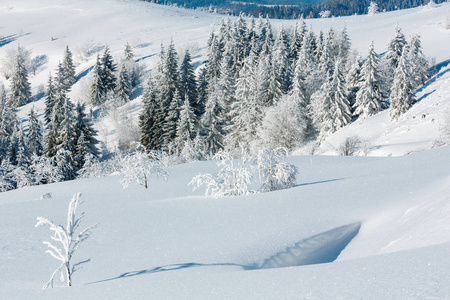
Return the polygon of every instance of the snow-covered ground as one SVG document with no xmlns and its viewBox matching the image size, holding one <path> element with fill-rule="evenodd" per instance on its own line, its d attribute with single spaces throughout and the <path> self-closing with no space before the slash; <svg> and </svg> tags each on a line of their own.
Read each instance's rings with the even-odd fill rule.
<svg viewBox="0 0 450 300">
<path fill-rule="evenodd" d="M 358 298 L 383 299 L 416 298 L 444 299 L 449 297 L 450 205 L 450 147 L 445 147 L 400 157 L 377 158 L 363 157 L 296 156 L 290 159 L 300 170 L 297 187 L 285 190 L 239 197 L 215 198 L 203 196 L 201 190 L 193 192 L 187 183 L 199 172 L 216 172 L 214 162 L 198 162 L 169 167 L 169 181 L 152 179 L 148 191 L 135 183 L 123 190 L 118 176 L 95 179 L 88 179 L 22 189 L 0 194 L 0 295 L 2 299 L 59 298 L 80 299 L 141 299 L 145 298 L 170 299 L 275 299 L 292 298 L 301 299 Z M 82 209 L 86 214 L 82 227 L 99 222 L 91 239 L 81 246 L 74 260 L 93 259 L 74 275 L 72 288 L 40 289 L 59 263 L 44 252 L 46 247 L 42 242 L 50 237 L 47 228 L 34 228 L 37 216 L 43 216 L 57 222 L 64 222 L 68 202 L 73 194 L 79 191 L 83 193 Z M 325 261 L 343 249 L 336 262 L 285 268 L 277 267 Z M 45 193 L 52 193 L 52 199 L 39 199 Z"/>
<path fill-rule="evenodd" d="M 0 299 L 360 299 L 450 299 L 450 150 L 448 146 L 398 157 L 292 156 L 289 161 L 299 168 L 298 185 L 290 189 L 241 197 L 215 198 L 203 196 L 201 190 L 192 191 L 188 183 L 198 173 L 215 173 L 217 169 L 214 162 L 197 162 L 169 167 L 169 181 L 151 179 L 148 191 L 135 183 L 123 190 L 118 176 L 60 183 L 21 189 L 0 194 Z M 192 49 L 197 64 L 204 59 L 206 42 L 213 25 L 218 23 L 223 16 L 156 5 L 133 0 L 5 0 L 0 3 L 0 58 L 19 44 L 33 51 L 33 55 L 48 55 L 48 63 L 30 80 L 35 90 L 47 81 L 48 71 L 54 71 L 66 45 L 70 46 L 78 63 L 77 72 L 82 79 L 94 62 L 97 50 L 106 43 L 117 57 L 127 41 L 134 47 L 135 54 L 151 68 L 155 66 L 161 43 L 167 44 L 172 38 L 179 49 Z M 324 142 L 321 151 L 330 155 L 344 138 L 355 134 L 369 140 L 370 156 L 391 154 L 395 156 L 432 148 L 433 141 L 439 138 L 444 111 L 450 103 L 450 31 L 444 29 L 443 23 L 450 10 L 450 2 L 433 9 L 419 8 L 370 16 L 359 16 L 306 21 L 316 30 L 340 29 L 346 24 L 354 47 L 365 56 L 370 40 L 374 40 L 377 51 L 383 52 L 398 22 L 406 35 L 421 33 L 425 53 L 441 64 L 438 75 L 416 95 L 421 100 L 397 122 L 390 122 L 387 111 L 343 128 Z M 51 235 L 47 228 L 34 228 L 36 217 L 42 216 L 63 224 L 69 201 L 75 192 L 82 192 L 84 202 L 80 209 L 86 212 L 82 227 L 99 222 L 91 237 L 75 254 L 74 260 L 93 259 L 73 276 L 73 286 L 41 290 L 59 263 L 44 252 L 47 247 L 41 243 Z M 84 88 L 80 80 L 70 94 L 73 99 L 82 98 Z M 137 114 L 140 104 L 138 97 L 128 105 L 133 117 Z M 273 26 L 292 27 L 296 21 L 272 21 Z M 26 105 L 22 112 L 23 116 L 32 105 L 43 110 L 43 102 Z M 52 198 L 40 199 L 46 193 L 52 193 Z M 114 131 L 103 122 L 104 130 Z M 103 136 L 112 139 L 107 131 Z"/>
</svg>

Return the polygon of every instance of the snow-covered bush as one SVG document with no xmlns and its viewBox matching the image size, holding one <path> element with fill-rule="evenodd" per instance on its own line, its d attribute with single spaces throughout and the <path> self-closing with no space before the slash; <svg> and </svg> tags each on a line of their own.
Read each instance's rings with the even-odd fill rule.
<svg viewBox="0 0 450 300">
<path fill-rule="evenodd" d="M 164 170 L 164 166 L 161 160 L 161 153 L 157 151 L 152 151 L 146 152 L 140 151 L 136 151 L 135 153 L 126 155 L 121 158 L 121 167 L 120 171 L 123 177 L 121 181 L 125 189 L 133 181 L 135 181 L 147 189 L 148 187 L 148 179 L 154 174 L 158 177 L 162 177 L 163 179 L 167 179 L 168 173 Z"/>
<path fill-rule="evenodd" d="M 296 185 L 296 176 L 298 172 L 297 168 L 293 165 L 286 162 L 282 162 L 281 160 L 289 155 L 288 149 L 282 147 L 274 150 L 261 149 L 253 161 L 253 168 L 259 179 L 263 184 L 259 191 L 264 192 L 290 188 Z"/>
<path fill-rule="evenodd" d="M 216 197 L 248 195 L 257 192 L 251 188 L 256 182 L 260 182 L 262 185 L 258 192 L 264 192 L 293 187 L 296 183 L 297 168 L 296 167 L 281 160 L 289 154 L 286 148 L 280 148 L 275 150 L 260 150 L 256 157 L 249 157 L 245 149 L 241 149 L 241 159 L 234 159 L 233 154 L 227 151 L 220 151 L 213 158 L 218 160 L 217 164 L 220 169 L 217 175 L 207 174 L 200 174 L 194 177 L 189 184 L 194 186 L 194 190 L 202 186 L 206 187 L 205 195 Z"/>
<path fill-rule="evenodd" d="M 53 233 L 51 238 L 56 245 L 48 241 L 44 241 L 43 243 L 50 248 L 45 252 L 61 262 L 60 266 L 52 274 L 48 282 L 43 288 L 53 287 L 53 281 L 55 276 L 59 271 L 61 275 L 61 282 L 66 281 L 67 285 L 71 287 L 73 273 L 79 269 L 81 265 L 90 261 L 89 259 L 73 264 L 72 258 L 75 252 L 79 247 L 81 243 L 88 239 L 91 234 L 91 230 L 98 225 L 96 224 L 92 225 L 78 232 L 78 228 L 84 216 L 84 212 L 77 216 L 76 214 L 78 206 L 81 204 L 81 193 L 77 193 L 73 197 L 69 204 L 68 208 L 67 223 L 66 227 L 61 225 L 57 225 L 53 222 L 43 217 L 38 217 L 36 227 L 48 225 Z"/>
<path fill-rule="evenodd" d="M 351 137 L 347 137 L 342 141 L 337 150 L 340 156 L 352 156 L 354 155 L 360 150 L 361 146 L 361 141 L 360 137 L 356 136 L 349 136 Z"/>
<path fill-rule="evenodd" d="M 97 158 L 95 158 L 92 154 L 88 153 L 85 158 L 85 162 L 82 168 L 77 172 L 78 174 L 78 178 L 90 178 L 101 177 L 106 176 L 112 173 L 105 172 L 105 164 L 101 162 L 99 162 Z"/>
<path fill-rule="evenodd" d="M 33 155 L 31 159 L 30 169 L 32 173 L 33 179 L 33 184 L 37 185 L 42 184 L 47 184 L 51 183 L 60 182 L 63 178 L 63 172 L 60 166 L 56 162 L 54 158 L 50 158 L 42 156 Z"/>
<path fill-rule="evenodd" d="M 376 2 L 372 1 L 371 0 L 369 7 L 368 6 L 368 11 L 367 15 L 372 16 L 378 13 L 378 6 Z"/>
<path fill-rule="evenodd" d="M 245 149 L 242 149 L 242 155 L 241 159 L 235 160 L 231 152 L 227 151 L 220 151 L 212 158 L 217 160 L 217 164 L 220 169 L 217 175 L 205 174 L 199 174 L 193 178 L 189 185 L 194 185 L 194 190 L 202 186 L 206 186 L 205 195 L 208 195 L 216 197 L 233 196 L 248 195 L 255 192 L 250 187 L 252 179 L 252 173 L 250 161 L 250 157 L 246 153 Z"/>
</svg>

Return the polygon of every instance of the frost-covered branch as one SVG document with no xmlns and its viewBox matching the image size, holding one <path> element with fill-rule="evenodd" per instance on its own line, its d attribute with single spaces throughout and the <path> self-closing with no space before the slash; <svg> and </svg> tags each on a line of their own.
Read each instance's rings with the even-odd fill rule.
<svg viewBox="0 0 450 300">
<path fill-rule="evenodd" d="M 62 282 L 66 281 L 68 286 L 71 286 L 72 282 L 72 275 L 79 267 L 81 265 L 90 261 L 90 259 L 76 263 L 71 266 L 71 260 L 74 253 L 82 242 L 89 238 L 91 234 L 91 230 L 97 226 L 97 224 L 91 225 L 77 234 L 75 233 L 80 225 L 81 221 L 84 216 L 84 212 L 77 216 L 76 214 L 78 206 L 81 204 L 81 193 L 77 193 L 73 197 L 68 206 L 67 225 L 65 229 L 64 226 L 55 224 L 53 221 L 42 217 L 37 218 L 38 221 L 35 226 L 36 227 L 48 225 L 53 234 L 50 239 L 57 243 L 57 244 L 47 241 L 42 242 L 50 249 L 46 250 L 46 253 L 48 253 L 54 258 L 61 261 L 61 265 L 54 271 L 46 285 L 43 288 L 53 287 L 53 280 L 58 271 L 61 273 L 61 280 Z"/>
</svg>

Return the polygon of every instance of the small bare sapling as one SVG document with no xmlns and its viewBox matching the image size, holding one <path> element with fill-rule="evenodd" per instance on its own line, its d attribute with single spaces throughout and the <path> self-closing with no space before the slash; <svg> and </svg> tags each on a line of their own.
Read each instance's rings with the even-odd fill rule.
<svg viewBox="0 0 450 300">
<path fill-rule="evenodd" d="M 69 204 L 67 220 L 67 226 L 57 225 L 53 222 L 45 218 L 41 217 L 36 218 L 38 221 L 35 227 L 46 225 L 49 225 L 50 229 L 53 233 L 51 238 L 53 242 L 46 241 L 42 242 L 50 248 L 45 252 L 61 262 L 60 266 L 54 271 L 46 285 L 43 288 L 53 287 L 53 282 L 54 278 L 59 271 L 61 275 L 61 282 L 66 282 L 68 286 L 72 285 L 72 274 L 79 269 L 81 265 L 90 261 L 89 259 L 72 264 L 72 258 L 75 251 L 79 248 L 80 244 L 90 237 L 92 229 L 98 225 L 96 224 L 92 225 L 83 230 L 76 233 L 84 216 L 84 211 L 78 216 L 76 216 L 76 210 L 81 203 L 81 193 L 77 193 L 73 197 Z"/>
</svg>

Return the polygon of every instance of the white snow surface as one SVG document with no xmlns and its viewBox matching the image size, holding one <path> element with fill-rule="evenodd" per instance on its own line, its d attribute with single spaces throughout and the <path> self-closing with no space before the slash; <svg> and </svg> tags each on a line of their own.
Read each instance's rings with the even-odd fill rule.
<svg viewBox="0 0 450 300">
<path fill-rule="evenodd" d="M 201 191 L 192 192 L 187 183 L 199 172 L 217 172 L 214 162 L 198 162 L 168 167 L 170 175 L 167 181 L 151 179 L 148 191 L 136 183 L 123 190 L 119 176 L 74 181 L 21 189 L 0 194 L 0 298 L 5 299 L 55 298 L 81 299 L 262 299 L 350 299 L 359 298 L 382 299 L 416 298 L 444 299 L 449 297 L 450 205 L 450 146 L 399 157 L 374 158 L 366 157 L 294 156 L 289 159 L 301 170 L 297 186 L 291 189 L 239 197 L 214 198 L 203 196 Z M 44 216 L 55 222 L 64 222 L 68 203 L 72 195 L 82 191 L 84 203 L 79 208 L 87 214 L 81 227 L 99 223 L 92 236 L 75 254 L 74 261 L 93 259 L 73 276 L 73 286 L 41 290 L 42 286 L 59 263 L 44 253 L 46 246 L 41 243 L 50 236 L 46 228 L 34 228 L 37 216 Z M 280 268 L 290 261 L 286 249 L 299 255 L 313 253 L 316 259 L 324 244 L 332 252 L 330 241 L 341 238 L 356 223 L 362 224 L 359 232 L 334 262 L 330 263 Z M 268 270 L 268 259 L 279 263 Z M 50 192 L 53 198 L 40 199 Z"/>
<path fill-rule="evenodd" d="M 391 122 L 387 111 L 347 126 L 326 140 L 320 151 L 325 154 L 336 154 L 336 148 L 345 137 L 355 134 L 371 141 L 370 156 L 404 156 L 384 157 L 293 156 L 289 160 L 299 168 L 298 185 L 290 189 L 241 197 L 215 198 L 203 196 L 201 189 L 194 191 L 187 184 L 197 173 L 216 173 L 215 162 L 198 162 L 168 167 L 169 181 L 151 179 L 148 191 L 135 183 L 123 190 L 118 176 L 74 181 L 20 189 L 0 194 L 0 299 L 361 299 L 450 299 L 450 146 L 428 150 L 440 135 L 444 112 L 450 101 L 450 31 L 443 28 L 444 20 L 450 12 L 450 2 L 432 8 L 419 8 L 367 16 L 356 16 L 306 21 L 315 31 L 326 30 L 332 25 L 338 31 L 346 24 L 354 47 L 365 55 L 372 38 L 377 51 L 383 52 L 398 23 L 406 35 L 421 34 L 425 53 L 443 66 L 436 77 L 416 94 L 420 101 L 397 122 Z M 5 0 L 0 2 L 0 36 L 8 39 L 0 48 L 0 59 L 19 44 L 33 51 L 33 55 L 48 55 L 48 62 L 30 81 L 35 89 L 46 82 L 49 71 L 54 71 L 66 45 L 70 46 L 78 63 L 77 72 L 82 79 L 94 62 L 97 52 L 82 58 L 83 51 L 107 44 L 117 58 L 128 40 L 134 48 L 135 55 L 154 69 L 161 43 L 167 44 L 172 38 L 179 50 L 190 48 L 197 64 L 204 60 L 206 42 L 212 28 L 224 16 L 151 4 L 133 0 Z M 58 263 L 46 253 L 42 241 L 49 239 L 50 233 L 47 228 L 34 228 L 38 215 L 63 224 L 70 199 L 77 192 L 82 192 L 84 203 L 78 208 L 86 213 L 81 228 L 99 222 L 91 237 L 75 254 L 74 261 L 93 259 L 74 275 L 72 288 L 58 286 L 52 289 L 41 290 Z M 324 253 L 330 254 L 338 239 L 357 233 L 344 250 L 334 248 L 338 256 L 335 262 L 279 268 L 313 261 L 326 262 Z M 114 129 L 108 119 L 96 124 L 103 140 L 113 143 Z M 80 79 L 71 92 L 72 99 L 82 99 L 85 87 Z M 139 96 L 124 108 L 129 110 L 135 121 L 140 105 Z M 24 116 L 34 104 L 42 113 L 43 104 L 43 100 L 24 106 L 19 115 Z M 295 21 L 273 20 L 273 26 L 293 27 Z"/>
</svg>

